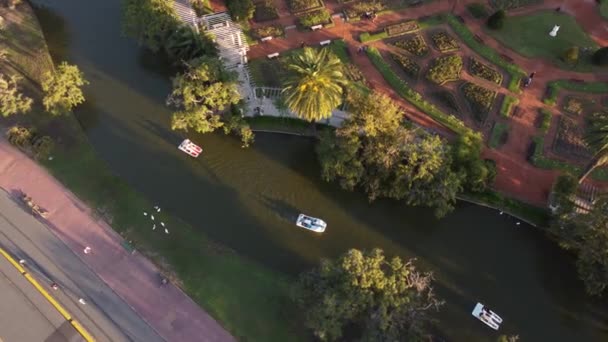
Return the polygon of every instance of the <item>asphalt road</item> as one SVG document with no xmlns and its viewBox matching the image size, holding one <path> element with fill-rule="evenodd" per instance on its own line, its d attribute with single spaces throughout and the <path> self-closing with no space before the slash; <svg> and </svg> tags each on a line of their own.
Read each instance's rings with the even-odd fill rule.
<svg viewBox="0 0 608 342">
<path fill-rule="evenodd" d="M 98 341 L 164 341 L 153 329 L 144 321 L 70 250 L 41 223 L 5 193 L 0 190 L 0 245 L 16 259 L 26 259 L 25 267 L 68 312 Z M 74 329 L 18 271 L 3 258 L 0 264 L 1 277 L 0 282 L 0 341 L 6 342 L 17 341 L 22 342 L 37 341 L 78 341 L 82 339 Z M 59 290 L 52 290 L 50 285 L 53 281 L 59 284 Z M 78 302 L 82 297 L 87 304 L 83 305 Z"/>
</svg>

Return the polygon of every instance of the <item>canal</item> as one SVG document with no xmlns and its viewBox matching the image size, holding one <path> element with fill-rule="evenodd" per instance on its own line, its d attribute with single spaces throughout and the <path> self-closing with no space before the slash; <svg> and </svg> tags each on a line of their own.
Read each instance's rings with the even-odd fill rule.
<svg viewBox="0 0 608 342">
<path fill-rule="evenodd" d="M 489 304 L 506 320 L 500 333 L 519 334 L 523 341 L 599 341 L 608 339 L 608 316 L 605 303 L 587 298 L 576 278 L 572 259 L 534 229 L 524 224 L 516 227 L 515 220 L 492 210 L 465 203 L 459 204 L 456 211 L 440 221 L 435 220 L 429 210 L 405 207 L 390 201 L 380 201 L 370 205 L 363 195 L 341 191 L 334 185 L 321 182 L 314 154 L 314 142 L 305 138 L 258 133 L 253 148 L 243 150 L 236 139 L 218 134 L 190 137 L 205 147 L 204 155 L 195 161 L 176 149 L 183 136 L 169 130 L 169 112 L 164 105 L 164 99 L 170 89 L 169 72 L 162 60 L 138 47 L 135 42 L 121 35 L 121 0 L 33 0 L 40 18 L 54 58 L 77 64 L 91 83 L 86 89 L 87 102 L 77 110 L 77 114 L 98 154 L 109 164 L 111 169 L 130 183 L 136 189 L 216 240 L 268 267 L 290 274 L 295 274 L 317 263 L 321 257 L 334 257 L 353 247 L 362 249 L 380 247 L 388 254 L 417 259 L 419 267 L 434 271 L 438 293 L 447 303 L 439 316 L 439 325 L 452 341 L 495 341 L 498 335 L 472 317 L 470 312 L 477 301 Z M 299 211 L 324 218 L 329 224 L 327 232 L 319 236 L 295 228 L 292 221 Z"/>
</svg>

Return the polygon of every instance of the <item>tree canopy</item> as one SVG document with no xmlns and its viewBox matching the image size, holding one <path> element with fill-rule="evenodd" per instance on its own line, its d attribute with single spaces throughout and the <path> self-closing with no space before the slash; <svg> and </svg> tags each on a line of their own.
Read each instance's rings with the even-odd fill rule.
<svg viewBox="0 0 608 342">
<path fill-rule="evenodd" d="M 246 22 L 251 19 L 252 19 L 255 11 L 255 6 L 251 0 L 227 0 L 226 4 L 229 11 L 233 20 L 240 22 Z"/>
<path fill-rule="evenodd" d="M 325 48 L 318 50 L 310 48 L 304 48 L 302 52 L 293 56 L 290 61 L 288 67 L 290 74 L 283 91 L 285 95 L 285 102 L 290 109 L 301 118 L 310 121 L 325 119 L 331 116 L 331 112 L 342 102 L 343 86 L 347 83 L 346 78 L 342 71 L 341 63 L 338 57 Z"/>
<path fill-rule="evenodd" d="M 476 192 L 481 192 L 487 189 L 494 181 L 496 175 L 496 171 L 494 162 L 490 160 L 482 160 L 481 154 L 483 147 L 483 139 L 480 133 L 468 129 L 467 132 L 459 136 L 456 142 L 452 147 L 453 166 L 453 170 L 463 176 L 463 186 L 465 190 Z"/>
<path fill-rule="evenodd" d="M 343 337 L 345 328 L 349 327 L 351 331 L 358 331 L 354 337 L 363 341 L 392 341 L 417 340 L 425 335 L 425 324 L 430 321 L 432 312 L 437 311 L 442 304 L 435 296 L 431 286 L 432 274 L 417 271 L 412 261 L 403 262 L 398 256 L 388 260 L 380 249 L 374 249 L 370 253 L 352 249 L 336 260 L 323 260 L 320 266 L 301 275 L 294 290 L 295 300 L 304 311 L 306 326 L 311 329 L 318 338 L 324 341 L 334 341 Z"/>
<path fill-rule="evenodd" d="M 84 74 L 79 70 L 77 66 L 62 62 L 53 73 L 49 72 L 45 73 L 42 83 L 42 88 L 44 92 L 43 104 L 46 111 L 54 115 L 59 115 L 68 113 L 76 106 L 84 102 L 85 100 L 81 87 L 89 83 L 84 78 Z"/>
<path fill-rule="evenodd" d="M 594 169 L 607 163 L 608 163 L 608 113 L 604 112 L 593 113 L 589 122 L 590 123 L 585 136 L 585 140 L 594 155 L 585 167 L 579 178 L 579 183 L 582 183 L 586 177 L 592 173 Z"/>
<path fill-rule="evenodd" d="M 401 123 L 403 115 L 397 106 L 385 95 L 373 94 L 369 95 L 354 95 L 350 100 L 351 115 L 334 134 L 324 134 L 317 148 L 318 155 L 322 170 L 322 177 L 327 181 L 337 180 L 344 189 L 351 190 L 358 186 L 365 191 L 371 201 L 384 197 L 403 201 L 409 205 L 423 205 L 435 208 L 435 213 L 439 218 L 452 210 L 457 194 L 461 189 L 462 175 L 452 172 L 450 150 L 441 138 L 429 134 L 417 128 L 407 127 Z"/>
<path fill-rule="evenodd" d="M 15 75 L 8 76 L 4 75 L 0 75 L 0 113 L 5 117 L 15 114 L 28 112 L 31 108 L 33 101 L 32 99 L 24 95 L 19 91 L 18 86 L 19 77 Z"/>
<path fill-rule="evenodd" d="M 125 34 L 134 38 L 141 44 L 156 52 L 164 47 L 169 36 L 178 26 L 178 21 L 177 16 L 173 7 L 173 0 L 124 0 L 122 29 Z"/>
<path fill-rule="evenodd" d="M 213 56 L 217 53 L 215 45 L 209 37 L 196 31 L 188 26 L 180 26 L 180 27 L 172 31 L 168 37 L 166 43 L 165 50 L 167 54 L 174 63 L 180 63 L 201 57 L 205 55 L 209 56 Z"/>
</svg>

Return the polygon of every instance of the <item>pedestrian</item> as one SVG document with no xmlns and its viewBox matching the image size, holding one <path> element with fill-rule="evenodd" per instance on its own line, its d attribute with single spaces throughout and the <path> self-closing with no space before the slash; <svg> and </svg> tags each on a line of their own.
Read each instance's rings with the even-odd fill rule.
<svg viewBox="0 0 608 342">
<path fill-rule="evenodd" d="M 87 246 L 86 246 L 83 251 L 84 251 L 85 254 L 89 254 L 91 251 L 92 250 L 91 247 Z"/>
<path fill-rule="evenodd" d="M 359 46 L 357 50 L 358 53 L 361 53 L 363 51 L 363 47 L 361 46 Z"/>
<path fill-rule="evenodd" d="M 54 290 L 58 290 L 58 286 L 57 283 L 53 282 L 51 285 L 51 288 Z"/>
<path fill-rule="evenodd" d="M 532 72 L 531 74 L 530 72 L 529 78 L 532 79 L 533 79 L 536 73 L 537 72 Z"/>
</svg>

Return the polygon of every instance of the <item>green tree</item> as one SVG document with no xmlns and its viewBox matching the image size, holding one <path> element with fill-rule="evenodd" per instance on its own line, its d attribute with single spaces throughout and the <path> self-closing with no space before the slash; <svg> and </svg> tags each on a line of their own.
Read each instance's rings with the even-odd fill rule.
<svg viewBox="0 0 608 342">
<path fill-rule="evenodd" d="M 417 128 L 406 127 L 401 123 L 404 113 L 385 95 L 372 94 L 365 96 L 361 95 L 353 96 L 350 100 L 351 115 L 336 132 L 334 136 L 324 134 L 317 148 L 323 178 L 327 181 L 337 180 L 344 189 L 351 190 L 358 186 L 365 191 L 370 201 L 380 198 L 390 198 L 403 201 L 409 205 L 423 205 L 435 208 L 435 212 L 438 217 L 443 216 L 453 208 L 457 194 L 461 189 L 462 176 L 452 171 L 450 151 L 444 141 Z"/>
<path fill-rule="evenodd" d="M 84 74 L 79 70 L 77 66 L 62 62 L 57 69 L 53 73 L 49 72 L 45 73 L 42 83 L 42 88 L 44 92 L 43 104 L 47 112 L 53 115 L 59 115 L 68 113 L 76 106 L 86 101 L 82 92 L 81 87 L 89 83 L 88 81 L 84 79 Z"/>
<path fill-rule="evenodd" d="M 480 133 L 469 130 L 464 134 L 459 136 L 452 148 L 453 168 L 454 172 L 462 174 L 464 178 L 463 187 L 467 190 L 475 192 L 481 192 L 487 189 L 494 181 L 496 174 L 494 164 L 482 159 L 481 154 L 483 147 L 483 139 Z"/>
<path fill-rule="evenodd" d="M 497 11 L 488 18 L 487 22 L 487 26 L 492 29 L 497 30 L 501 29 L 504 25 L 504 23 L 506 19 L 506 12 L 502 9 Z"/>
<path fill-rule="evenodd" d="M 577 63 L 579 58 L 579 48 L 578 46 L 574 46 L 569 48 L 564 52 L 563 59 L 566 63 L 573 64 Z"/>
<path fill-rule="evenodd" d="M 206 55 L 210 56 L 216 54 L 216 49 L 214 43 L 206 36 L 197 32 L 188 26 L 181 26 L 172 32 L 166 42 L 165 50 L 170 58 L 176 63 L 192 60 Z"/>
<path fill-rule="evenodd" d="M 347 81 L 342 69 L 340 60 L 326 48 L 319 50 L 305 48 L 302 52 L 292 57 L 288 69 L 292 72 L 284 88 L 285 101 L 289 108 L 300 117 L 309 121 L 320 120 L 331 116 L 331 111 L 337 107 L 342 101 L 343 87 Z"/>
<path fill-rule="evenodd" d="M 0 112 L 3 117 L 19 113 L 25 113 L 31 110 L 33 101 L 30 97 L 25 96 L 19 91 L 18 86 L 19 77 L 15 75 L 8 76 L 4 75 L 0 75 Z"/>
<path fill-rule="evenodd" d="M 251 0 L 227 0 L 227 7 L 233 20 L 240 22 L 246 22 L 251 19 L 252 19 L 255 11 L 255 6 Z"/>
<path fill-rule="evenodd" d="M 608 116 L 604 113 L 600 113 L 592 116 L 585 138 L 586 143 L 594 154 L 583 170 L 579 178 L 579 183 L 583 182 L 585 178 L 591 174 L 595 168 L 605 165 L 608 161 Z"/>
<path fill-rule="evenodd" d="M 425 336 L 426 325 L 431 319 L 431 313 L 437 311 L 442 304 L 435 296 L 431 287 L 432 277 L 431 273 L 419 273 L 411 261 L 405 262 L 398 257 L 387 260 L 382 251 L 378 248 L 366 253 L 352 249 L 336 260 L 323 260 L 318 268 L 302 274 L 294 289 L 294 298 L 305 313 L 305 325 L 312 330 L 317 337 L 324 341 L 333 341 L 341 338 L 346 327 L 355 326 L 361 329 L 359 338 L 364 341 L 388 341 L 417 340 Z"/>
<path fill-rule="evenodd" d="M 608 65 L 608 47 L 603 47 L 597 50 L 596 50 L 592 56 L 592 62 L 597 65 L 604 66 L 604 65 Z"/>
<path fill-rule="evenodd" d="M 224 69 L 220 61 L 215 58 L 201 57 L 187 63 L 187 67 L 185 71 L 176 75 L 173 81 L 173 90 L 167 99 L 167 104 L 176 109 L 172 117 L 172 129 L 185 129 L 191 128 L 200 133 L 212 132 L 223 125 L 218 112 L 224 110 L 226 106 L 238 103 L 240 99 L 234 73 L 228 72 Z"/>
<path fill-rule="evenodd" d="M 156 52 L 165 46 L 167 39 L 171 33 L 175 31 L 179 25 L 178 18 L 173 6 L 173 0 L 124 0 L 122 28 L 123 33 L 136 39 L 141 44 Z"/>
</svg>

